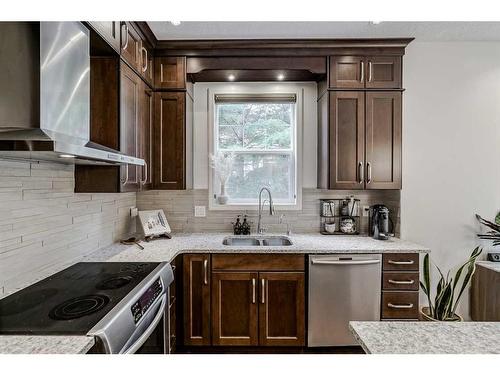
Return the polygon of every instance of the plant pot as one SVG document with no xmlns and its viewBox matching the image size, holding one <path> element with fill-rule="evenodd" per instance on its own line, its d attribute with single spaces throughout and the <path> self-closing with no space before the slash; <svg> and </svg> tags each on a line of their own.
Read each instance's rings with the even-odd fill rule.
<svg viewBox="0 0 500 375">
<path fill-rule="evenodd" d="M 428 321 L 438 322 L 442 322 L 442 321 L 435 319 L 429 315 L 429 307 L 422 307 L 421 309 L 421 313 L 423 320 Z M 456 314 L 454 314 L 454 318 L 445 320 L 443 321 L 450 322 L 461 322 L 464 320 L 463 319 L 460 315 Z"/>
</svg>

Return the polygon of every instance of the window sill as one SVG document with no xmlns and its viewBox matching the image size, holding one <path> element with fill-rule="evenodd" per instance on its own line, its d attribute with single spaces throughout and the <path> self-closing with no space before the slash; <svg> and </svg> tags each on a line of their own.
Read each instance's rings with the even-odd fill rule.
<svg viewBox="0 0 500 375">
<path fill-rule="evenodd" d="M 258 204 L 230 204 L 222 205 L 218 204 L 212 200 L 210 200 L 209 205 L 209 210 L 214 211 L 258 211 Z M 297 211 L 302 209 L 302 202 L 298 200 L 296 204 L 292 205 L 280 204 L 274 204 L 275 211 Z M 263 211 L 270 209 L 267 201 Z"/>
</svg>

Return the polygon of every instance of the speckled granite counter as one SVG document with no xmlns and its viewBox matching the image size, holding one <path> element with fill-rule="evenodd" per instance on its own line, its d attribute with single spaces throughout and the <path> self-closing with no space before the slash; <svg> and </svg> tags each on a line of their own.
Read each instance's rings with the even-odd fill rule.
<svg viewBox="0 0 500 375">
<path fill-rule="evenodd" d="M 373 253 L 396 252 L 426 252 L 430 250 L 417 244 L 395 238 L 385 241 L 375 240 L 370 237 L 362 236 L 327 236 L 319 234 L 298 234 L 289 236 L 294 244 L 290 246 L 241 246 L 235 247 L 222 245 L 223 238 L 231 234 L 214 233 L 210 234 L 204 233 L 202 234 L 175 234 L 171 240 L 160 239 L 149 242 L 140 242 L 145 249 L 141 250 L 135 245 L 130 246 L 118 244 L 100 250 L 86 257 L 85 261 L 170 261 L 177 255 L 181 253 L 197 252 L 224 253 L 267 253 L 300 254 L 315 253 L 319 254 L 338 253 Z"/>
<path fill-rule="evenodd" d="M 457 323 L 451 322 L 447 323 L 441 322 L 350 322 L 350 329 L 356 339 L 367 353 L 374 354 L 500 354 L 500 322 L 465 322 Z"/>
<path fill-rule="evenodd" d="M 90 348 L 94 345 L 94 338 L 85 336 L 11 336 L 8 335 L 4 336 L 0 336 L 0 354 L 82 354 L 87 353 Z"/>
</svg>

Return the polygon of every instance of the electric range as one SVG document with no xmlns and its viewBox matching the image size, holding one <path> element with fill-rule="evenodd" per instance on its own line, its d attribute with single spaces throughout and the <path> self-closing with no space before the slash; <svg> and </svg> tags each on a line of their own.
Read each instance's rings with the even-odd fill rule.
<svg viewBox="0 0 500 375">
<path fill-rule="evenodd" d="M 45 279 L 0 300 L 0 334 L 7 335 L 14 334 L 37 335 L 94 335 L 103 351 L 109 353 L 129 353 L 137 351 L 151 335 L 162 319 L 164 328 L 169 328 L 164 318 L 168 299 L 168 287 L 173 280 L 172 267 L 167 263 L 89 262 L 82 262 L 74 265 Z"/>
</svg>

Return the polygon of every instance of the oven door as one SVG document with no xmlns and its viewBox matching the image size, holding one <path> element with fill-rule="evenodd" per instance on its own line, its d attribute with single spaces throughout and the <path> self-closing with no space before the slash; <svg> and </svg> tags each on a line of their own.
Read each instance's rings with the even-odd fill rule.
<svg viewBox="0 0 500 375">
<path fill-rule="evenodd" d="M 122 354 L 130 354 L 139 353 L 150 354 L 154 353 L 161 354 L 165 354 L 169 352 L 167 337 L 169 337 L 168 330 L 168 311 L 166 308 L 167 294 L 163 294 L 163 296 L 156 302 L 151 310 L 151 314 L 148 314 L 134 332 L 119 353 Z"/>
</svg>

